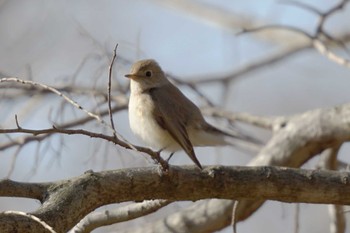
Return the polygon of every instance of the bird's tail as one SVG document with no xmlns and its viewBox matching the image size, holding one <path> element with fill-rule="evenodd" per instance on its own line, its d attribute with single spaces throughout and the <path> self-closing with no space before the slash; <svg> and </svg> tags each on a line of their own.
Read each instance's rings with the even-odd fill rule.
<svg viewBox="0 0 350 233">
<path fill-rule="evenodd" d="M 219 129 L 209 124 L 207 130 L 213 134 L 218 135 L 218 141 L 217 139 L 218 144 L 216 145 L 231 145 L 238 149 L 243 151 L 246 152 L 254 153 L 254 154 L 259 151 L 264 144 L 261 140 L 258 139 L 244 133 L 238 130 L 228 132 L 225 130 Z"/>
</svg>

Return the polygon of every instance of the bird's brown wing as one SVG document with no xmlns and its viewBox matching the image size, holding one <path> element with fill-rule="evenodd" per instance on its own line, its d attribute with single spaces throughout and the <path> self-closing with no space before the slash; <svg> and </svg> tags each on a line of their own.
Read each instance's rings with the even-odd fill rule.
<svg viewBox="0 0 350 233">
<path fill-rule="evenodd" d="M 176 87 L 170 83 L 160 88 L 153 88 L 148 91 L 155 104 L 154 105 L 153 114 L 157 122 L 163 129 L 167 130 L 174 139 L 184 150 L 191 159 L 198 167 L 202 169 L 202 167 L 200 163 L 196 157 L 193 147 L 188 135 L 186 128 L 187 124 L 190 120 L 193 114 L 198 114 L 197 111 L 198 108 L 179 91 Z"/>
</svg>

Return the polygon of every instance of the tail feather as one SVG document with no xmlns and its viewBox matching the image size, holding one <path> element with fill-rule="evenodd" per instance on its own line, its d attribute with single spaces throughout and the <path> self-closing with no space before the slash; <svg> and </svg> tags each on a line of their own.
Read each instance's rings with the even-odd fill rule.
<svg viewBox="0 0 350 233">
<path fill-rule="evenodd" d="M 241 132 L 227 132 L 223 130 L 217 128 L 207 123 L 206 127 L 206 131 L 213 133 L 211 134 L 223 135 L 222 139 L 224 143 L 221 144 L 226 144 L 231 145 L 237 148 L 238 149 L 245 151 L 258 152 L 264 144 L 262 141 L 251 136 L 244 134 Z"/>
</svg>

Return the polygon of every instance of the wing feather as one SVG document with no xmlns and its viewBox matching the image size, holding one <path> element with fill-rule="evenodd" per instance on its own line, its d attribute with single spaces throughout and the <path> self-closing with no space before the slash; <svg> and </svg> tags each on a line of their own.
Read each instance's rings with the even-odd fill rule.
<svg viewBox="0 0 350 233">
<path fill-rule="evenodd" d="M 148 90 L 155 104 L 153 112 L 155 118 L 157 123 L 170 134 L 173 138 L 184 150 L 191 159 L 198 167 L 202 169 L 202 167 L 200 163 L 196 157 L 192 144 L 189 138 L 188 133 L 186 129 L 187 124 L 190 122 L 192 117 L 198 114 L 199 109 L 179 91 L 176 87 L 170 83 L 160 88 L 155 88 Z"/>
</svg>

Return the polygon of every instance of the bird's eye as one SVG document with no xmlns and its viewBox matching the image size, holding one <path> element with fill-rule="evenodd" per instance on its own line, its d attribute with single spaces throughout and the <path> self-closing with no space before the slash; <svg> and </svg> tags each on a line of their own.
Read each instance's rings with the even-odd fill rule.
<svg viewBox="0 0 350 233">
<path fill-rule="evenodd" d="M 152 76 L 152 72 L 150 71 L 146 71 L 145 74 L 147 77 L 151 77 Z"/>
</svg>

